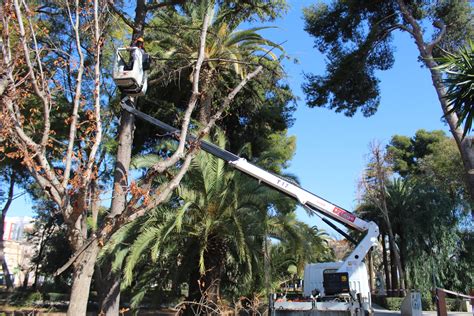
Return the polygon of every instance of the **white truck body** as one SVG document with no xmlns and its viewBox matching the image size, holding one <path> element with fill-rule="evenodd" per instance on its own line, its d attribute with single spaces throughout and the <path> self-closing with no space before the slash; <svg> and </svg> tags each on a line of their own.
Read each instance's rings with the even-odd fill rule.
<svg viewBox="0 0 474 316">
<path fill-rule="evenodd" d="M 308 297 L 312 295 L 312 291 L 316 289 L 319 291 L 321 296 L 325 296 L 323 281 L 323 276 L 325 272 L 332 271 L 337 271 L 343 264 L 343 262 L 327 262 L 323 263 L 314 263 L 306 265 L 304 271 L 304 280 L 303 295 Z M 369 300 L 370 298 L 369 280 L 365 263 L 361 262 L 354 270 L 349 279 L 350 290 L 361 294 L 364 299 Z"/>
<path fill-rule="evenodd" d="M 290 301 L 274 298 L 271 302 L 270 315 L 277 316 L 304 316 L 308 315 L 313 316 L 344 316 L 342 315 L 362 316 L 371 312 L 371 301 L 368 276 L 366 266 L 363 262 L 354 269 L 349 279 L 350 293 L 331 296 L 325 294 L 324 279 L 324 273 L 329 273 L 337 271 L 343 266 L 344 262 L 326 262 L 309 264 L 305 266 L 304 275 L 303 297 L 311 298 L 305 301 Z M 315 297 L 314 293 L 318 293 Z M 320 301 L 321 297 L 324 300 Z"/>
</svg>

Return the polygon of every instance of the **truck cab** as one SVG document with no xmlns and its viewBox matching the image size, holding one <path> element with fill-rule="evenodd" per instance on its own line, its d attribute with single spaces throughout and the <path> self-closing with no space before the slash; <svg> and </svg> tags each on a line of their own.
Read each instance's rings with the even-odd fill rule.
<svg viewBox="0 0 474 316">
<path fill-rule="evenodd" d="M 319 293 L 320 301 L 330 301 L 335 300 L 348 301 L 355 298 L 362 306 L 363 310 L 369 310 L 371 303 L 371 296 L 366 265 L 363 261 L 356 267 L 349 278 L 348 274 L 343 272 L 338 272 L 344 262 L 326 262 L 324 263 L 313 263 L 305 265 L 304 276 L 304 287 L 303 296 L 310 296 Z M 356 297 L 350 297 L 355 294 Z"/>
</svg>

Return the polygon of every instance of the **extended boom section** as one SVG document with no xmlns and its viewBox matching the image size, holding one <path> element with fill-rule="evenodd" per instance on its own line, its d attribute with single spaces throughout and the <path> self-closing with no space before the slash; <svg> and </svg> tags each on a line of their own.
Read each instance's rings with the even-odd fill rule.
<svg viewBox="0 0 474 316">
<path fill-rule="evenodd" d="M 329 316 L 339 316 L 339 312 L 347 313 L 351 315 L 364 316 L 371 311 L 371 303 L 367 272 L 363 260 L 371 248 L 376 245 L 379 232 L 378 226 L 373 222 L 366 222 L 355 215 L 283 178 L 250 163 L 246 160 L 211 143 L 198 139 L 192 135 L 188 135 L 187 141 L 198 141 L 201 148 L 205 151 L 224 160 L 235 168 L 298 201 L 307 211 L 321 213 L 327 217 L 321 219 L 348 239 L 354 241 L 350 236 L 332 223 L 328 221 L 328 218 L 355 230 L 366 233 L 343 262 L 333 262 L 309 264 L 305 267 L 304 284 L 304 296 L 307 300 L 292 302 L 272 300 L 270 304 L 271 315 L 301 315 L 300 311 L 306 311 L 305 315 L 319 315 L 323 312 Z M 170 134 L 179 136 L 179 130 L 130 106 L 128 96 L 121 101 L 122 108 L 140 118 Z"/>
<path fill-rule="evenodd" d="M 353 214 L 339 207 L 304 189 L 297 185 L 287 181 L 280 177 L 250 163 L 246 159 L 242 158 L 211 143 L 200 140 L 200 145 L 203 150 L 211 154 L 224 160 L 237 169 L 248 175 L 253 177 L 260 181 L 297 200 L 303 205 L 313 210 L 317 210 L 337 221 L 356 230 L 363 232 L 369 228 L 369 223 L 357 217 Z M 122 108 L 142 119 L 167 132 L 178 135 L 180 130 L 171 126 L 136 109 L 127 104 L 129 98 L 125 98 L 121 103 Z M 195 141 L 196 137 L 192 135 L 188 135 L 188 140 Z"/>
</svg>

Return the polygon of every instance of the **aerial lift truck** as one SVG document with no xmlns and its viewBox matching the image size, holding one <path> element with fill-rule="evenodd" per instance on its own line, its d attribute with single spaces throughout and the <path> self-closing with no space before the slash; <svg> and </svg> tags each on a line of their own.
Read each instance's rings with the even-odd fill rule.
<svg viewBox="0 0 474 316">
<path fill-rule="evenodd" d="M 338 206 L 306 190 L 294 183 L 252 164 L 246 160 L 209 142 L 199 140 L 201 149 L 227 162 L 233 167 L 299 202 L 310 214 L 317 214 L 327 224 L 356 245 L 344 261 L 337 262 L 314 263 L 306 265 L 304 272 L 303 297 L 297 301 L 276 300 L 273 294 L 270 299 L 269 314 L 276 315 L 301 316 L 305 315 L 312 316 L 320 315 L 331 316 L 349 315 L 354 316 L 365 316 L 372 313 L 368 275 L 364 259 L 371 248 L 376 245 L 379 232 L 378 226 L 373 222 L 368 222 Z M 125 75 L 131 77 L 130 81 L 118 87 L 127 95 L 121 100 L 121 107 L 128 112 L 168 133 L 178 135 L 181 131 L 134 108 L 129 96 L 134 96 L 145 93 L 142 88 L 146 88 L 146 74 L 143 69 L 137 72 Z M 365 234 L 358 243 L 334 222 Z M 114 69 L 114 81 L 118 84 L 120 78 L 125 77 L 120 72 L 120 56 L 117 57 Z M 130 82 L 141 83 L 133 89 L 127 94 Z M 196 137 L 189 135 L 187 141 L 197 141 Z M 141 63 L 141 59 L 136 59 L 135 63 Z M 139 69 L 141 65 L 136 65 Z"/>
</svg>

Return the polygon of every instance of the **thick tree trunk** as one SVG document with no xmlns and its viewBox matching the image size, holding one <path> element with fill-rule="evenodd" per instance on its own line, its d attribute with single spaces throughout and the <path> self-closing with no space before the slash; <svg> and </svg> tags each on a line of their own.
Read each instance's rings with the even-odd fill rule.
<svg viewBox="0 0 474 316">
<path fill-rule="evenodd" d="M 27 289 L 29 281 L 29 272 L 31 271 L 26 271 L 25 274 L 22 285 L 22 287 L 25 291 Z"/>
<path fill-rule="evenodd" d="M 128 184 L 129 184 L 129 172 L 131 159 L 131 155 L 135 126 L 134 124 L 135 120 L 134 115 L 122 109 L 118 140 L 118 148 L 114 173 L 113 196 L 110 212 L 108 217 L 112 219 L 122 213 L 126 208 Z M 107 284 L 109 288 L 102 287 L 105 301 L 101 305 L 102 310 L 107 316 L 118 315 L 118 311 L 120 300 L 120 277 L 113 277 Z M 147 13 L 145 0 L 137 0 L 136 4 L 135 13 L 134 27 L 132 38 L 133 40 L 143 35 L 146 16 Z"/>
<path fill-rule="evenodd" d="M 393 246 L 394 246 L 390 240 L 390 236 L 389 238 L 390 255 L 391 279 L 391 284 L 392 286 L 391 291 L 392 295 L 397 296 L 399 295 L 399 287 L 398 268 L 396 262 L 396 250 L 394 250 Z"/>
<path fill-rule="evenodd" d="M 404 278 L 404 274 L 402 266 L 400 257 L 400 253 L 395 241 L 395 237 L 392 228 L 390 219 L 388 215 L 388 209 L 386 205 L 386 201 L 384 196 L 383 204 L 384 210 L 384 215 L 387 227 L 387 231 L 389 239 L 391 254 L 393 256 L 394 262 L 392 260 L 392 267 L 394 263 L 397 266 L 398 274 L 395 273 L 395 276 L 392 272 L 392 286 L 395 287 L 394 275 L 397 281 L 397 289 L 399 283 L 401 291 L 404 296 L 405 285 Z"/>
<path fill-rule="evenodd" d="M 207 249 L 204 255 L 204 260 L 206 268 L 206 272 L 201 278 L 204 282 L 203 286 L 207 301 L 212 307 L 217 307 L 220 299 L 220 291 L 221 279 L 224 269 L 224 265 L 227 249 L 226 243 L 216 235 L 210 235 L 208 240 Z"/>
<path fill-rule="evenodd" d="M 403 270 L 404 282 L 405 289 L 409 289 L 410 288 L 409 283 L 408 276 L 406 268 L 406 259 L 405 261 L 406 254 L 405 241 L 403 237 L 403 231 L 399 230 L 400 231 L 399 242 L 400 248 L 400 256 L 401 266 Z"/>
<path fill-rule="evenodd" d="M 211 83 L 213 72 L 208 69 L 204 69 L 201 78 L 203 78 L 201 85 L 201 93 L 199 108 L 199 121 L 203 126 L 207 124 L 211 118 L 213 94 L 211 90 Z"/>
<path fill-rule="evenodd" d="M 264 274 L 265 292 L 265 296 L 266 298 L 270 294 L 271 288 L 270 282 L 271 278 L 271 271 L 270 258 L 268 246 L 269 241 L 267 240 L 266 233 L 264 238 L 263 245 L 264 265 Z"/>
<path fill-rule="evenodd" d="M 199 309 L 207 315 L 219 315 L 215 312 L 217 311 L 220 298 L 220 292 L 221 278 L 224 271 L 224 264 L 227 251 L 227 246 L 225 242 L 214 235 L 210 235 L 208 239 L 207 250 L 204 254 L 205 272 L 202 276 L 199 271 L 199 255 L 194 258 L 195 265 L 193 270 L 190 275 L 188 301 L 199 303 L 200 305 L 196 304 L 195 309 Z M 192 308 L 188 307 L 185 311 L 184 315 L 194 315 Z"/>
<path fill-rule="evenodd" d="M 3 240 L 5 220 L 9 208 L 13 200 L 15 180 L 16 177 L 15 172 L 11 167 L 9 188 L 7 201 L 1 211 L 0 234 L 0 262 L 4 276 L 6 288 L 10 290 L 13 286 L 5 256 L 4 247 L 4 238 Z"/>
<path fill-rule="evenodd" d="M 120 123 L 120 127 L 118 141 L 118 147 L 116 164 L 114 174 L 114 182 L 113 195 L 109 217 L 113 218 L 124 211 L 126 204 L 126 197 L 128 186 L 129 174 L 129 170 L 131 159 L 131 154 L 133 139 L 133 135 L 135 127 L 134 124 L 134 115 L 124 110 L 123 109 Z"/>
<path fill-rule="evenodd" d="M 387 290 L 392 288 L 391 285 L 391 281 L 389 268 L 389 264 L 387 255 L 386 238 L 386 234 L 383 232 L 381 232 L 382 244 L 382 254 L 384 270 L 386 287 Z"/>
<path fill-rule="evenodd" d="M 433 85 L 436 91 L 444 114 L 452 135 L 455 140 L 459 150 L 463 163 L 466 181 L 471 199 L 471 201 L 474 201 L 474 148 L 472 144 L 472 137 L 467 136 L 462 138 L 463 133 L 461 128 L 458 126 L 459 122 L 459 119 L 456 113 L 447 114 L 450 108 L 445 98 L 446 92 L 445 87 L 442 82 L 442 78 L 439 70 L 433 69 L 439 65 L 433 60 L 433 55 L 427 55 L 425 63 L 430 69 Z"/>
<path fill-rule="evenodd" d="M 119 315 L 120 305 L 120 282 L 121 280 L 120 275 L 112 272 L 110 262 L 99 267 L 96 267 L 95 272 L 95 281 L 96 287 L 98 294 L 99 311 L 101 312 L 101 315 Z"/>
<path fill-rule="evenodd" d="M 201 289 L 199 285 L 201 276 L 199 272 L 199 260 L 196 256 L 196 258 L 190 258 L 188 259 L 195 263 L 192 267 L 192 269 L 189 275 L 188 285 L 189 287 L 187 300 L 190 301 L 199 301 L 201 297 Z"/>
<path fill-rule="evenodd" d="M 69 305 L 67 313 L 68 316 L 85 316 L 87 311 L 87 306 L 91 282 L 97 257 L 99 252 L 99 246 L 97 241 L 93 241 L 89 247 L 82 253 L 74 264 L 72 286 Z"/>
<path fill-rule="evenodd" d="M 134 115 L 122 109 L 118 141 L 118 147 L 116 163 L 114 175 L 114 180 L 113 195 L 110 212 L 108 217 L 112 219 L 122 213 L 126 208 L 128 184 L 129 184 L 129 171 L 131 159 L 131 154 L 135 127 L 134 122 L 135 120 Z M 108 279 L 100 288 L 103 301 L 100 302 L 101 310 L 105 315 L 110 316 L 118 315 L 120 300 L 120 277 L 112 276 L 112 279 Z M 108 262 L 104 264 L 110 265 Z"/>
</svg>

